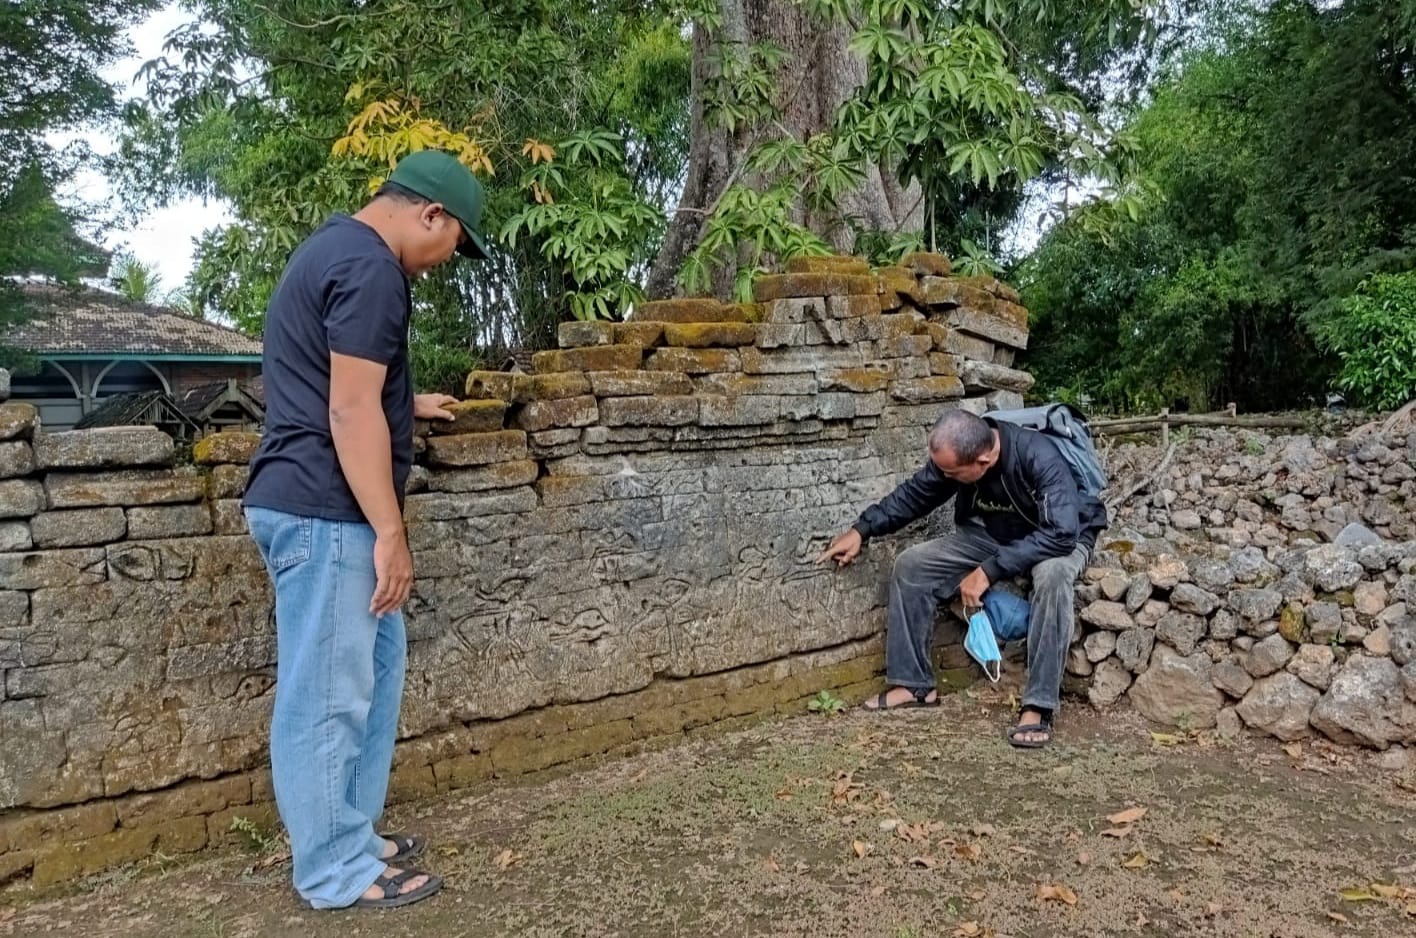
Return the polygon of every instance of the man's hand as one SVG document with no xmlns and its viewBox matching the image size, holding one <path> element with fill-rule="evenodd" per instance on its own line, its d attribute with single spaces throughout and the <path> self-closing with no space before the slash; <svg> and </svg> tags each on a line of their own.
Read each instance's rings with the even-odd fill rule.
<svg viewBox="0 0 1416 938">
<path fill-rule="evenodd" d="M 961 600 L 966 607 L 974 608 L 982 606 L 982 597 L 991 585 L 987 576 L 980 566 L 966 576 L 960 584 L 959 589 Z"/>
<path fill-rule="evenodd" d="M 842 567 L 852 562 L 860 553 L 862 546 L 862 538 L 859 532 L 853 528 L 836 537 L 816 561 L 818 565 L 825 562 L 829 559 L 833 559 Z"/>
<path fill-rule="evenodd" d="M 454 415 L 444 408 L 450 405 L 458 403 L 456 398 L 443 394 L 414 395 L 414 419 L 427 420 L 441 419 L 450 421 L 454 419 Z"/>
<path fill-rule="evenodd" d="M 374 548 L 374 561 L 377 583 L 370 607 L 371 614 L 381 616 L 398 610 L 409 598 L 413 583 L 413 562 L 404 531 L 400 528 L 377 536 Z"/>
</svg>

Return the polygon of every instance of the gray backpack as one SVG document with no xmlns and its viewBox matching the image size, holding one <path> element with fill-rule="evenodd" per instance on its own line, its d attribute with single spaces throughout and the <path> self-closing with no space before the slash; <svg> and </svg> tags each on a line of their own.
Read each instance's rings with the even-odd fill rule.
<svg viewBox="0 0 1416 938">
<path fill-rule="evenodd" d="M 1085 495 L 1096 499 L 1109 483 L 1095 448 L 1084 414 L 1070 405 L 1062 403 L 1049 403 L 1038 406 L 1014 410 L 988 412 L 983 416 L 1040 432 L 1052 438 L 1069 466 L 1080 491 Z"/>
</svg>

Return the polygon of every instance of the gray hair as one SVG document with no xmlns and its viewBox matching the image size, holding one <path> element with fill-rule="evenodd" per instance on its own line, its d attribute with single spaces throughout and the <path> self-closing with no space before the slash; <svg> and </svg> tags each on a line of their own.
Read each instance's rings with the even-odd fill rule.
<svg viewBox="0 0 1416 938">
<path fill-rule="evenodd" d="M 951 452 L 959 463 L 973 463 L 991 450 L 994 444 L 993 428 L 980 417 L 967 411 L 955 409 L 947 411 L 936 423 L 929 433 L 928 442 L 931 453 L 936 453 L 946 449 Z"/>
</svg>

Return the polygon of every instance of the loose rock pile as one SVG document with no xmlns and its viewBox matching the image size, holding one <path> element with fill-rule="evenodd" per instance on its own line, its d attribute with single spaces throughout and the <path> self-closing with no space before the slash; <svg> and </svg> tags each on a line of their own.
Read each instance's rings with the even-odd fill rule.
<svg viewBox="0 0 1416 938">
<path fill-rule="evenodd" d="M 1319 733 L 1335 741 L 1379 748 L 1416 742 L 1416 546 L 1407 501 L 1416 491 L 1411 452 L 1404 438 L 1278 438 L 1215 430 L 1182 444 L 1175 465 L 1150 486 L 1155 494 L 1120 509 L 1079 589 L 1079 629 L 1067 664 L 1070 675 L 1088 680 L 1086 695 L 1095 706 L 1108 706 L 1125 694 L 1145 717 L 1182 727 L 1214 727 L 1231 736 L 1244 727 L 1288 741 Z M 1112 463 L 1146 463 L 1133 446 L 1110 454 Z"/>
</svg>

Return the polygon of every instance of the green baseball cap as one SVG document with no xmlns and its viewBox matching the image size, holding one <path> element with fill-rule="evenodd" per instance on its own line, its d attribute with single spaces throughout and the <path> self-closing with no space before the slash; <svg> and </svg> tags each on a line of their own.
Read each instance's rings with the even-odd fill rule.
<svg viewBox="0 0 1416 938">
<path fill-rule="evenodd" d="M 449 153 L 436 150 L 422 150 L 408 155 L 400 160 L 387 181 L 403 187 L 433 202 L 439 203 L 461 224 L 466 237 L 458 249 L 459 253 L 474 259 L 486 259 L 489 255 L 480 229 L 485 190 L 470 170 Z"/>
</svg>

